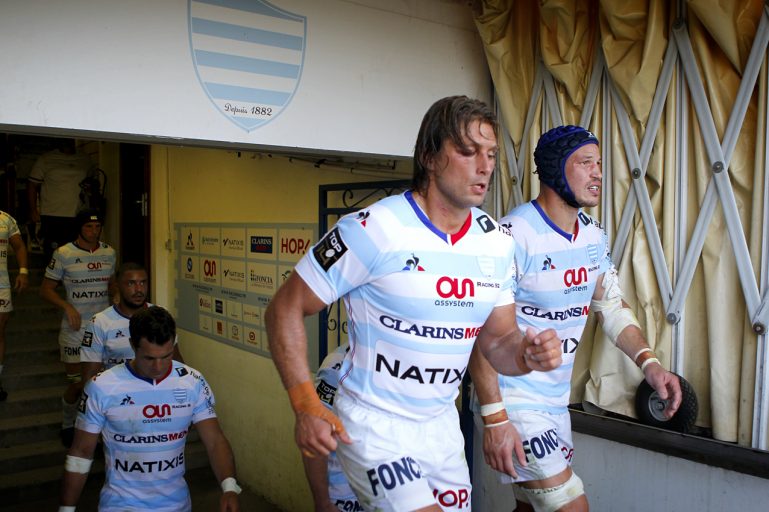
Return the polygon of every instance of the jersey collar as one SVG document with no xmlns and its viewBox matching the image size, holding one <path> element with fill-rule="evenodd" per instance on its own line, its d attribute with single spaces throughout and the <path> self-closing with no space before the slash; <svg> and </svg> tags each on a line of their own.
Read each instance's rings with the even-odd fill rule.
<svg viewBox="0 0 769 512">
<path fill-rule="evenodd" d="M 415 213 L 422 223 L 431 231 L 443 240 L 451 245 L 455 245 L 457 243 L 466 235 L 470 228 L 472 220 L 472 212 L 469 213 L 462 227 L 455 233 L 451 234 L 443 232 L 433 224 L 415 200 L 411 191 L 409 189 L 404 195 Z"/>
<path fill-rule="evenodd" d="M 139 375 L 134 370 L 130 364 L 130 361 L 126 361 L 124 364 L 130 373 L 136 378 L 148 383 L 152 385 L 157 385 L 159 384 L 168 377 L 173 369 L 173 364 L 171 364 L 168 371 L 164 376 L 157 380 L 150 379 Z"/>
<path fill-rule="evenodd" d="M 531 201 L 532 204 L 537 211 L 545 222 L 558 234 L 570 242 L 575 242 L 579 233 L 579 219 L 575 220 L 574 233 L 568 233 L 564 231 L 559 227 L 550 219 L 542 208 L 535 199 Z"/>
</svg>

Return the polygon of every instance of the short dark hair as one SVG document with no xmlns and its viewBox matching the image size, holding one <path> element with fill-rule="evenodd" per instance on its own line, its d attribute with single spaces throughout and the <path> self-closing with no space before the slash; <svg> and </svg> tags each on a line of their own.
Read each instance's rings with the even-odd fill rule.
<svg viewBox="0 0 769 512">
<path fill-rule="evenodd" d="M 144 271 L 146 274 L 146 269 L 144 265 L 137 262 L 130 262 L 125 262 L 120 265 L 115 275 L 115 279 L 119 281 L 122 276 L 127 272 L 132 271 Z"/>
<path fill-rule="evenodd" d="M 426 165 L 429 160 L 440 152 L 444 142 L 448 140 L 462 150 L 468 149 L 465 140 L 467 138 L 469 125 L 474 121 L 478 120 L 491 125 L 496 137 L 497 133 L 497 118 L 493 111 L 482 101 L 464 96 L 451 96 L 436 101 L 425 114 L 420 127 L 414 152 L 413 165 L 413 175 L 411 189 L 418 192 L 425 192 L 429 183 L 429 177 Z"/>
<path fill-rule="evenodd" d="M 143 338 L 149 342 L 157 345 L 163 345 L 169 341 L 175 340 L 176 336 L 176 324 L 174 319 L 168 311 L 159 306 L 151 306 L 151 307 L 139 310 L 131 316 L 129 323 L 130 342 L 134 348 L 138 347 L 140 340 Z"/>
</svg>

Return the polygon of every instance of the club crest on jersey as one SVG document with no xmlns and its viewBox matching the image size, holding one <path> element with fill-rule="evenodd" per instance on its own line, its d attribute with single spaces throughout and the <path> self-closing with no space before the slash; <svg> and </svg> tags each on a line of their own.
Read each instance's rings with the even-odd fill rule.
<svg viewBox="0 0 769 512">
<path fill-rule="evenodd" d="M 495 263 L 493 257 L 483 256 L 478 256 L 477 260 L 480 270 L 485 277 L 489 277 L 493 276 L 495 269 Z"/>
<path fill-rule="evenodd" d="M 175 388 L 173 391 L 173 395 L 176 402 L 180 404 L 184 404 L 187 399 L 187 391 L 184 389 L 179 388 Z"/>
<path fill-rule="evenodd" d="M 599 246 L 596 244 L 589 244 L 586 248 L 588 256 L 590 260 L 593 264 L 597 263 L 599 258 L 600 250 Z"/>
<path fill-rule="evenodd" d="M 337 226 L 324 236 L 313 249 L 313 254 L 317 262 L 326 272 L 346 253 L 348 249 Z"/>
</svg>

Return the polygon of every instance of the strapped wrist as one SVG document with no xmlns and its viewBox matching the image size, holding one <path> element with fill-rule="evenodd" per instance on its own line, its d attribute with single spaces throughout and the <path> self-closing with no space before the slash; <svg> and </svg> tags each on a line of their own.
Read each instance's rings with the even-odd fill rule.
<svg viewBox="0 0 769 512">
<path fill-rule="evenodd" d="M 660 361 L 656 357 L 652 357 L 644 360 L 640 367 L 641 371 L 643 372 L 647 366 L 653 363 L 656 363 L 661 365 Z"/>
<path fill-rule="evenodd" d="M 223 493 L 229 492 L 233 492 L 239 495 L 242 491 L 241 487 L 238 485 L 236 479 L 233 477 L 226 477 L 220 484 Z"/>
<path fill-rule="evenodd" d="M 29 273 L 28 268 L 24 267 L 20 267 L 19 270 L 19 274 L 22 275 L 26 275 Z"/>
<path fill-rule="evenodd" d="M 480 412 L 481 416 L 489 416 L 505 409 L 504 404 L 502 401 L 492 403 L 483 405 L 480 406 Z"/>
<path fill-rule="evenodd" d="M 310 381 L 305 381 L 291 387 L 287 390 L 292 408 L 295 412 L 305 411 L 316 402 L 320 402 L 312 382 Z"/>
<path fill-rule="evenodd" d="M 654 352 L 651 349 L 639 352 L 635 360 L 636 365 L 643 370 L 645 366 L 649 360 L 653 359 L 658 362 L 659 362 Z"/>
</svg>

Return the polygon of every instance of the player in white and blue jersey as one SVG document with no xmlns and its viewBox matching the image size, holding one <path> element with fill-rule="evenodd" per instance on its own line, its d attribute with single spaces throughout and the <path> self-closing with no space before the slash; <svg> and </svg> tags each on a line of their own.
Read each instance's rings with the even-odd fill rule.
<svg viewBox="0 0 769 512">
<path fill-rule="evenodd" d="M 483 102 L 455 95 L 435 102 L 425 115 L 416 143 L 412 189 L 404 194 L 388 197 L 357 213 L 345 216 L 312 248 L 274 296 L 265 315 L 271 352 L 296 415 L 296 441 L 305 456 L 326 455 L 335 448 L 346 476 L 364 508 L 372 510 L 469 510 L 471 488 L 455 404 L 459 383 L 465 373 L 471 351 L 476 344 L 501 373 L 514 374 L 551 369 L 560 364 L 560 345 L 553 330 L 523 335 L 516 325 L 513 290 L 513 241 L 508 232 L 477 207 L 484 200 L 495 165 L 497 146 L 495 116 Z M 303 319 L 343 297 L 348 315 L 350 349 L 344 360 L 334 406 L 337 417 L 321 404 L 309 375 Z"/>
<path fill-rule="evenodd" d="M 591 132 L 577 126 L 562 126 L 549 131 L 540 138 L 534 157 L 542 187 L 538 198 L 513 210 L 499 222 L 509 228 L 516 241 L 516 313 L 520 328 L 555 328 L 561 341 L 563 365 L 547 374 L 536 371 L 520 376 L 500 376 L 480 357 L 473 357 L 470 369 L 480 404 L 480 417 L 484 425 L 484 453 L 492 468 L 507 474 L 502 481 L 518 483 L 514 487 L 519 511 L 587 511 L 588 505 L 582 482 L 570 469 L 573 447 L 568 406 L 571 387 L 571 377 L 575 356 L 590 309 L 597 311 L 604 331 L 615 344 L 638 364 L 648 381 L 664 399 L 670 398 L 665 414 L 672 416 L 680 404 L 681 392 L 677 377 L 664 369 L 649 347 L 632 312 L 622 298 L 616 271 L 610 258 L 607 236 L 600 225 L 580 208 L 597 206 L 600 196 L 602 174 L 598 141 Z"/>
<path fill-rule="evenodd" d="M 5 351 L 5 332 L 10 313 L 13 309 L 12 303 L 11 286 L 7 264 L 9 248 L 12 248 L 19 266 L 19 272 L 14 282 L 14 292 L 20 292 L 27 288 L 28 283 L 27 253 L 25 244 L 20 234 L 16 220 L 7 213 L 0 211 L 0 376 L 2 375 Z M 0 381 L 0 401 L 7 400 L 7 394 Z"/>
<path fill-rule="evenodd" d="M 110 303 L 109 286 L 114 271 L 116 255 L 114 249 L 99 240 L 102 229 L 101 214 L 96 210 L 83 210 L 76 215 L 79 232 L 76 240 L 57 248 L 47 268 L 41 285 L 40 294 L 43 299 L 62 309 L 63 313 L 59 336 L 60 351 L 69 384 L 63 395 L 62 441 L 67 447 L 71 441 L 76 410 L 77 397 L 81 389 L 80 363 L 79 350 L 86 322 Z M 65 298 L 56 291 L 60 282 L 64 284 Z"/>
<path fill-rule="evenodd" d="M 338 511 L 343 512 L 359 512 L 364 510 L 360 504 L 346 477 L 336 456 L 335 452 L 331 452 L 327 457 L 308 457 L 303 455 L 303 462 L 306 477 L 310 486 L 316 512 Z M 349 345 L 345 342 L 324 358 L 318 370 L 315 380 L 315 388 L 320 401 L 331 411 L 339 384 L 340 373 L 345 356 L 349 349 Z"/>
<path fill-rule="evenodd" d="M 74 441 L 65 461 L 60 510 L 74 511 L 87 478 L 96 446 L 100 436 L 104 444 L 106 479 L 100 495 L 99 511 L 136 511 L 179 512 L 191 510 L 190 494 L 185 479 L 184 449 L 190 426 L 194 425 L 208 453 L 212 468 L 224 491 L 220 511 L 238 511 L 237 495 L 240 491 L 235 478 L 235 465 L 231 448 L 220 428 L 214 409 L 214 395 L 203 376 L 193 368 L 172 360 L 176 335 L 174 320 L 165 309 L 154 306 L 134 313 L 130 321 L 130 338 L 136 357 L 129 362 L 120 364 L 98 375 L 87 383 L 81 398 Z"/>
<path fill-rule="evenodd" d="M 128 330 L 130 317 L 137 311 L 152 306 L 147 300 L 149 284 L 146 269 L 140 264 L 133 262 L 123 262 L 115 274 L 115 283 L 118 291 L 119 301 L 93 316 L 91 320 L 86 324 L 80 348 L 80 355 L 82 380 L 86 382 L 98 372 L 134 358 L 134 352 L 129 340 Z M 183 362 L 176 342 L 174 360 Z"/>
</svg>

